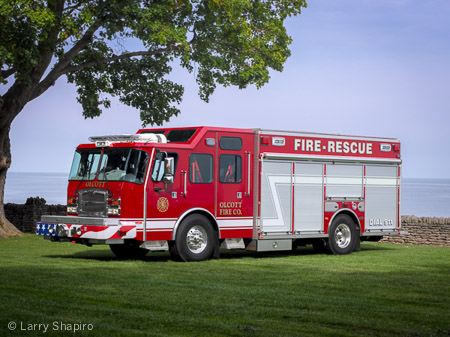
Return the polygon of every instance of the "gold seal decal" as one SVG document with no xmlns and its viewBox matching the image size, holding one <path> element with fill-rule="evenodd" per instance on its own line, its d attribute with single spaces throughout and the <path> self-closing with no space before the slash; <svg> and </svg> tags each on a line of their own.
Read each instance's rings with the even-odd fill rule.
<svg viewBox="0 0 450 337">
<path fill-rule="evenodd" d="M 157 202 L 157 207 L 158 211 L 162 212 L 166 212 L 167 211 L 169 207 L 169 203 L 168 199 L 164 197 L 160 197 Z"/>
</svg>

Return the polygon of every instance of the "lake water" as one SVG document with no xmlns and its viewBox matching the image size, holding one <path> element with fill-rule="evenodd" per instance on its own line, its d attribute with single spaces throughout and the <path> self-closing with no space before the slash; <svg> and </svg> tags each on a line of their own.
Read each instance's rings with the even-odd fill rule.
<svg viewBox="0 0 450 337">
<path fill-rule="evenodd" d="M 28 197 L 34 197 L 38 196 L 44 198 L 48 204 L 67 204 L 67 198 L 68 174 L 64 173 L 36 173 L 8 172 L 5 189 L 5 203 L 13 203 L 24 204 Z"/>
<path fill-rule="evenodd" d="M 418 179 L 404 178 L 402 181 L 402 203 L 401 210 L 403 215 L 410 215 L 436 217 L 450 217 L 450 179 Z M 44 198 L 48 204 L 66 204 L 66 194 L 68 174 L 64 173 L 27 173 L 9 172 L 7 178 L 5 193 L 5 203 L 16 203 L 23 204 L 28 197 L 34 197 L 38 196 Z"/>
</svg>

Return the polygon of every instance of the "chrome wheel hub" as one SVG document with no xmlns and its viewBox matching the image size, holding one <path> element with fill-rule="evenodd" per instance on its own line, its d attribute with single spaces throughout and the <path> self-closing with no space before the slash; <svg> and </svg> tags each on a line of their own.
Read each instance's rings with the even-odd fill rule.
<svg viewBox="0 0 450 337">
<path fill-rule="evenodd" d="M 186 236 L 186 240 L 188 249 L 193 253 L 198 254 L 204 251 L 207 245 L 207 234 L 205 230 L 202 226 L 194 225 L 196 226 L 191 227 L 188 232 Z"/>
<path fill-rule="evenodd" d="M 351 232 L 350 228 L 347 224 L 343 223 L 337 226 L 335 232 L 335 241 L 338 247 L 341 248 L 345 248 L 350 244 L 351 240 Z"/>
</svg>

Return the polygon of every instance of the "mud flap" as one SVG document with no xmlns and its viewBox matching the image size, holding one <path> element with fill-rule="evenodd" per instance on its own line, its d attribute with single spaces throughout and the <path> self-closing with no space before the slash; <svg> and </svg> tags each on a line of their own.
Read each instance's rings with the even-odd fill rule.
<svg viewBox="0 0 450 337">
<path fill-rule="evenodd" d="M 356 240 L 354 249 L 352 250 L 355 251 L 361 251 L 360 240 L 361 242 L 360 237 L 358 234 L 355 239 Z"/>
<path fill-rule="evenodd" d="M 216 234 L 216 238 L 214 244 L 214 248 L 212 258 L 217 259 L 221 258 L 220 257 L 219 244 L 218 234 L 217 236 Z M 217 234 L 217 231 L 216 233 Z"/>
</svg>

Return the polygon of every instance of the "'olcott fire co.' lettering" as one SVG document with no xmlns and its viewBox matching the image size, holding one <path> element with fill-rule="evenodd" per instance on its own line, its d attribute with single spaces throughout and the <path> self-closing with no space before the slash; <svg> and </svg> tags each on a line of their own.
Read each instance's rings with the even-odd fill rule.
<svg viewBox="0 0 450 337">
<path fill-rule="evenodd" d="M 242 201 L 238 202 L 222 202 L 219 204 L 220 210 L 220 215 L 241 215 L 242 213 L 241 209 L 242 203 Z"/>
</svg>

